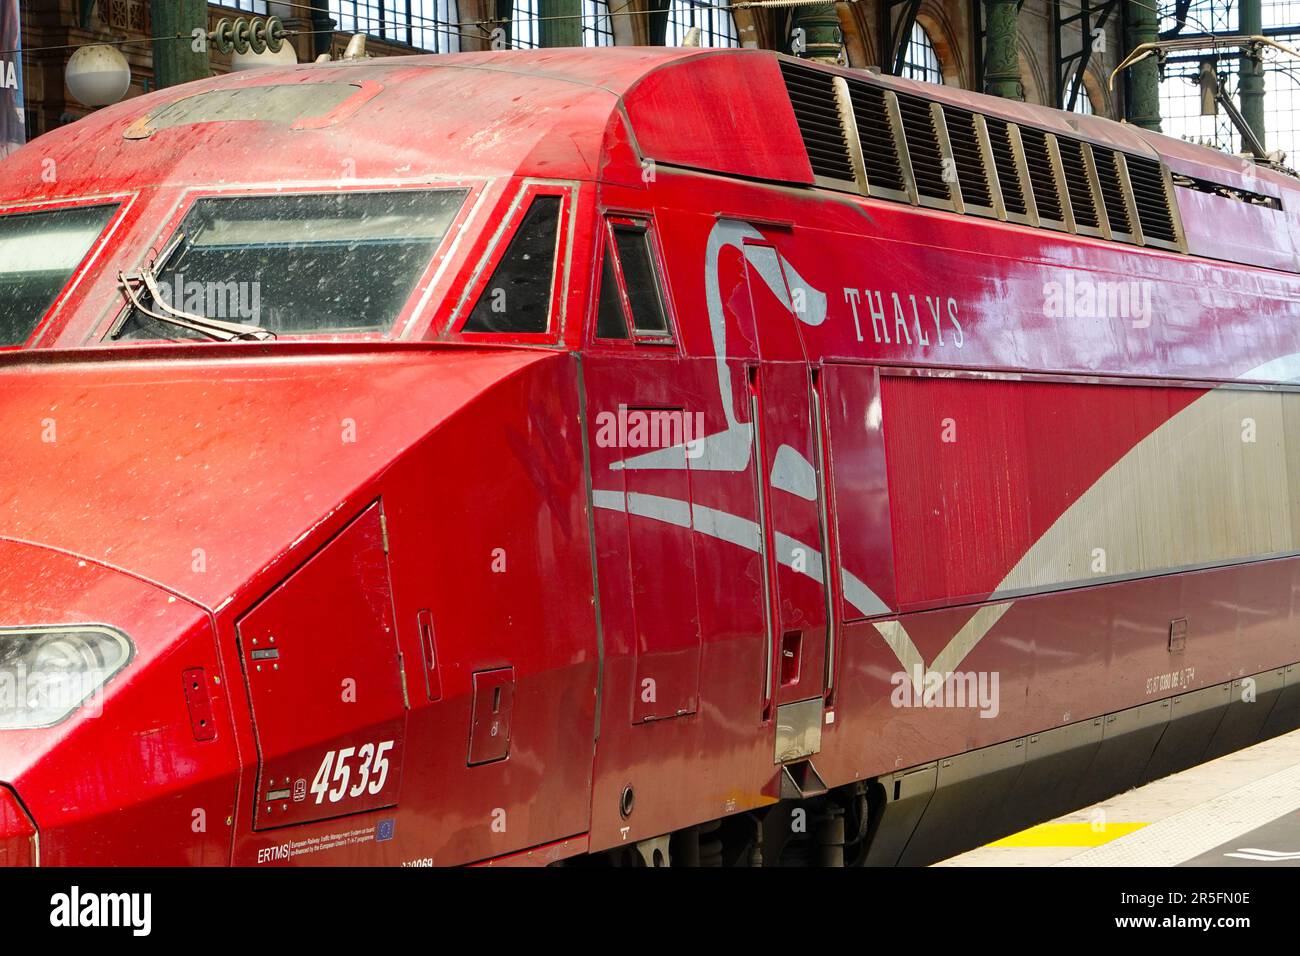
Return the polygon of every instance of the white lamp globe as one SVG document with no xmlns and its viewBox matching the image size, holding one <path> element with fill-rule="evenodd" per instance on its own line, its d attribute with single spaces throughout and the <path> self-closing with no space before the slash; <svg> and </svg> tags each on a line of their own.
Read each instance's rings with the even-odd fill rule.
<svg viewBox="0 0 1300 956">
<path fill-rule="evenodd" d="M 121 101 L 130 87 L 131 77 L 130 67 L 125 57 L 115 46 L 101 45 L 80 46 L 70 57 L 65 73 L 66 83 L 73 97 L 82 104 L 92 107 L 107 106 Z"/>
<path fill-rule="evenodd" d="M 231 68 L 232 72 L 259 68 L 296 65 L 298 61 L 294 47 L 289 42 L 285 41 L 279 52 L 275 53 L 269 50 L 260 54 L 251 51 L 243 54 L 236 52 L 231 55 Z"/>
</svg>

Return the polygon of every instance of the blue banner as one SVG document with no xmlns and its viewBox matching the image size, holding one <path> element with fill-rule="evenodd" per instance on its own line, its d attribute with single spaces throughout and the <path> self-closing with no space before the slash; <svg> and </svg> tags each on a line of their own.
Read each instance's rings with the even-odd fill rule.
<svg viewBox="0 0 1300 956">
<path fill-rule="evenodd" d="M 22 89 L 21 36 L 19 0 L 0 0 L 0 159 L 26 142 L 24 103 Z"/>
</svg>

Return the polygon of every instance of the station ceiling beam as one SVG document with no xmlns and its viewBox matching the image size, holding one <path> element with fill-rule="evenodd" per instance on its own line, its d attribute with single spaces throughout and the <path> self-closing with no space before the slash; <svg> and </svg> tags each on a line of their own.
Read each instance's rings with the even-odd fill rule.
<svg viewBox="0 0 1300 956">
<path fill-rule="evenodd" d="M 1066 4 L 1061 0 L 1051 0 L 1051 15 L 1056 61 L 1053 79 L 1053 102 L 1072 112 L 1076 107 L 1079 95 L 1084 92 L 1083 79 L 1097 49 L 1097 36 L 1118 13 L 1120 0 L 1080 0 Z M 1077 28 L 1077 37 L 1073 32 Z"/>
</svg>

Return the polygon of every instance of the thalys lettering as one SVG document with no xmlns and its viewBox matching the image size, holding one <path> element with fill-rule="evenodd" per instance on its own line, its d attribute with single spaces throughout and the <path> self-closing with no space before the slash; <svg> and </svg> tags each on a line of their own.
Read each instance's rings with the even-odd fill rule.
<svg viewBox="0 0 1300 956">
<path fill-rule="evenodd" d="M 932 345 L 944 347 L 949 345 L 959 350 L 965 345 L 965 333 L 958 319 L 958 303 L 954 297 L 845 287 L 842 293 L 850 308 L 857 342 L 867 341 L 863 328 L 865 323 L 873 343 L 888 345 Z"/>
</svg>

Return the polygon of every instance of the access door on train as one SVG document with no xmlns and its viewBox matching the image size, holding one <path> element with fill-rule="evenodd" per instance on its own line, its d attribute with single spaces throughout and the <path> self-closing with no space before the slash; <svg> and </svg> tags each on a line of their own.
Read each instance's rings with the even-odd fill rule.
<svg viewBox="0 0 1300 956">
<path fill-rule="evenodd" d="M 748 301 L 735 303 L 736 318 L 754 350 L 747 370 L 762 548 L 765 556 L 768 664 L 763 715 L 776 720 L 778 760 L 809 755 L 818 749 L 825 697 L 830 689 L 834 649 L 829 608 L 829 557 L 819 385 L 806 357 L 800 323 L 813 320 L 814 303 L 771 242 L 746 237 L 740 242 Z"/>
<path fill-rule="evenodd" d="M 407 697 L 394 619 L 383 506 L 374 502 L 236 623 L 260 759 L 252 828 L 258 830 L 316 821 L 392 806 L 398 803 L 406 733 Z"/>
<path fill-rule="evenodd" d="M 604 219 L 595 343 L 583 369 L 588 386 L 587 413 L 597 427 L 591 449 L 595 533 L 602 594 L 602 623 L 613 657 L 629 649 L 635 660 L 631 698 L 631 720 L 636 726 L 685 717 L 698 712 L 703 638 L 696 584 L 697 561 L 692 462 L 684 444 L 693 420 L 683 402 L 681 360 L 659 272 L 655 233 L 649 216 L 610 214 Z"/>
</svg>

